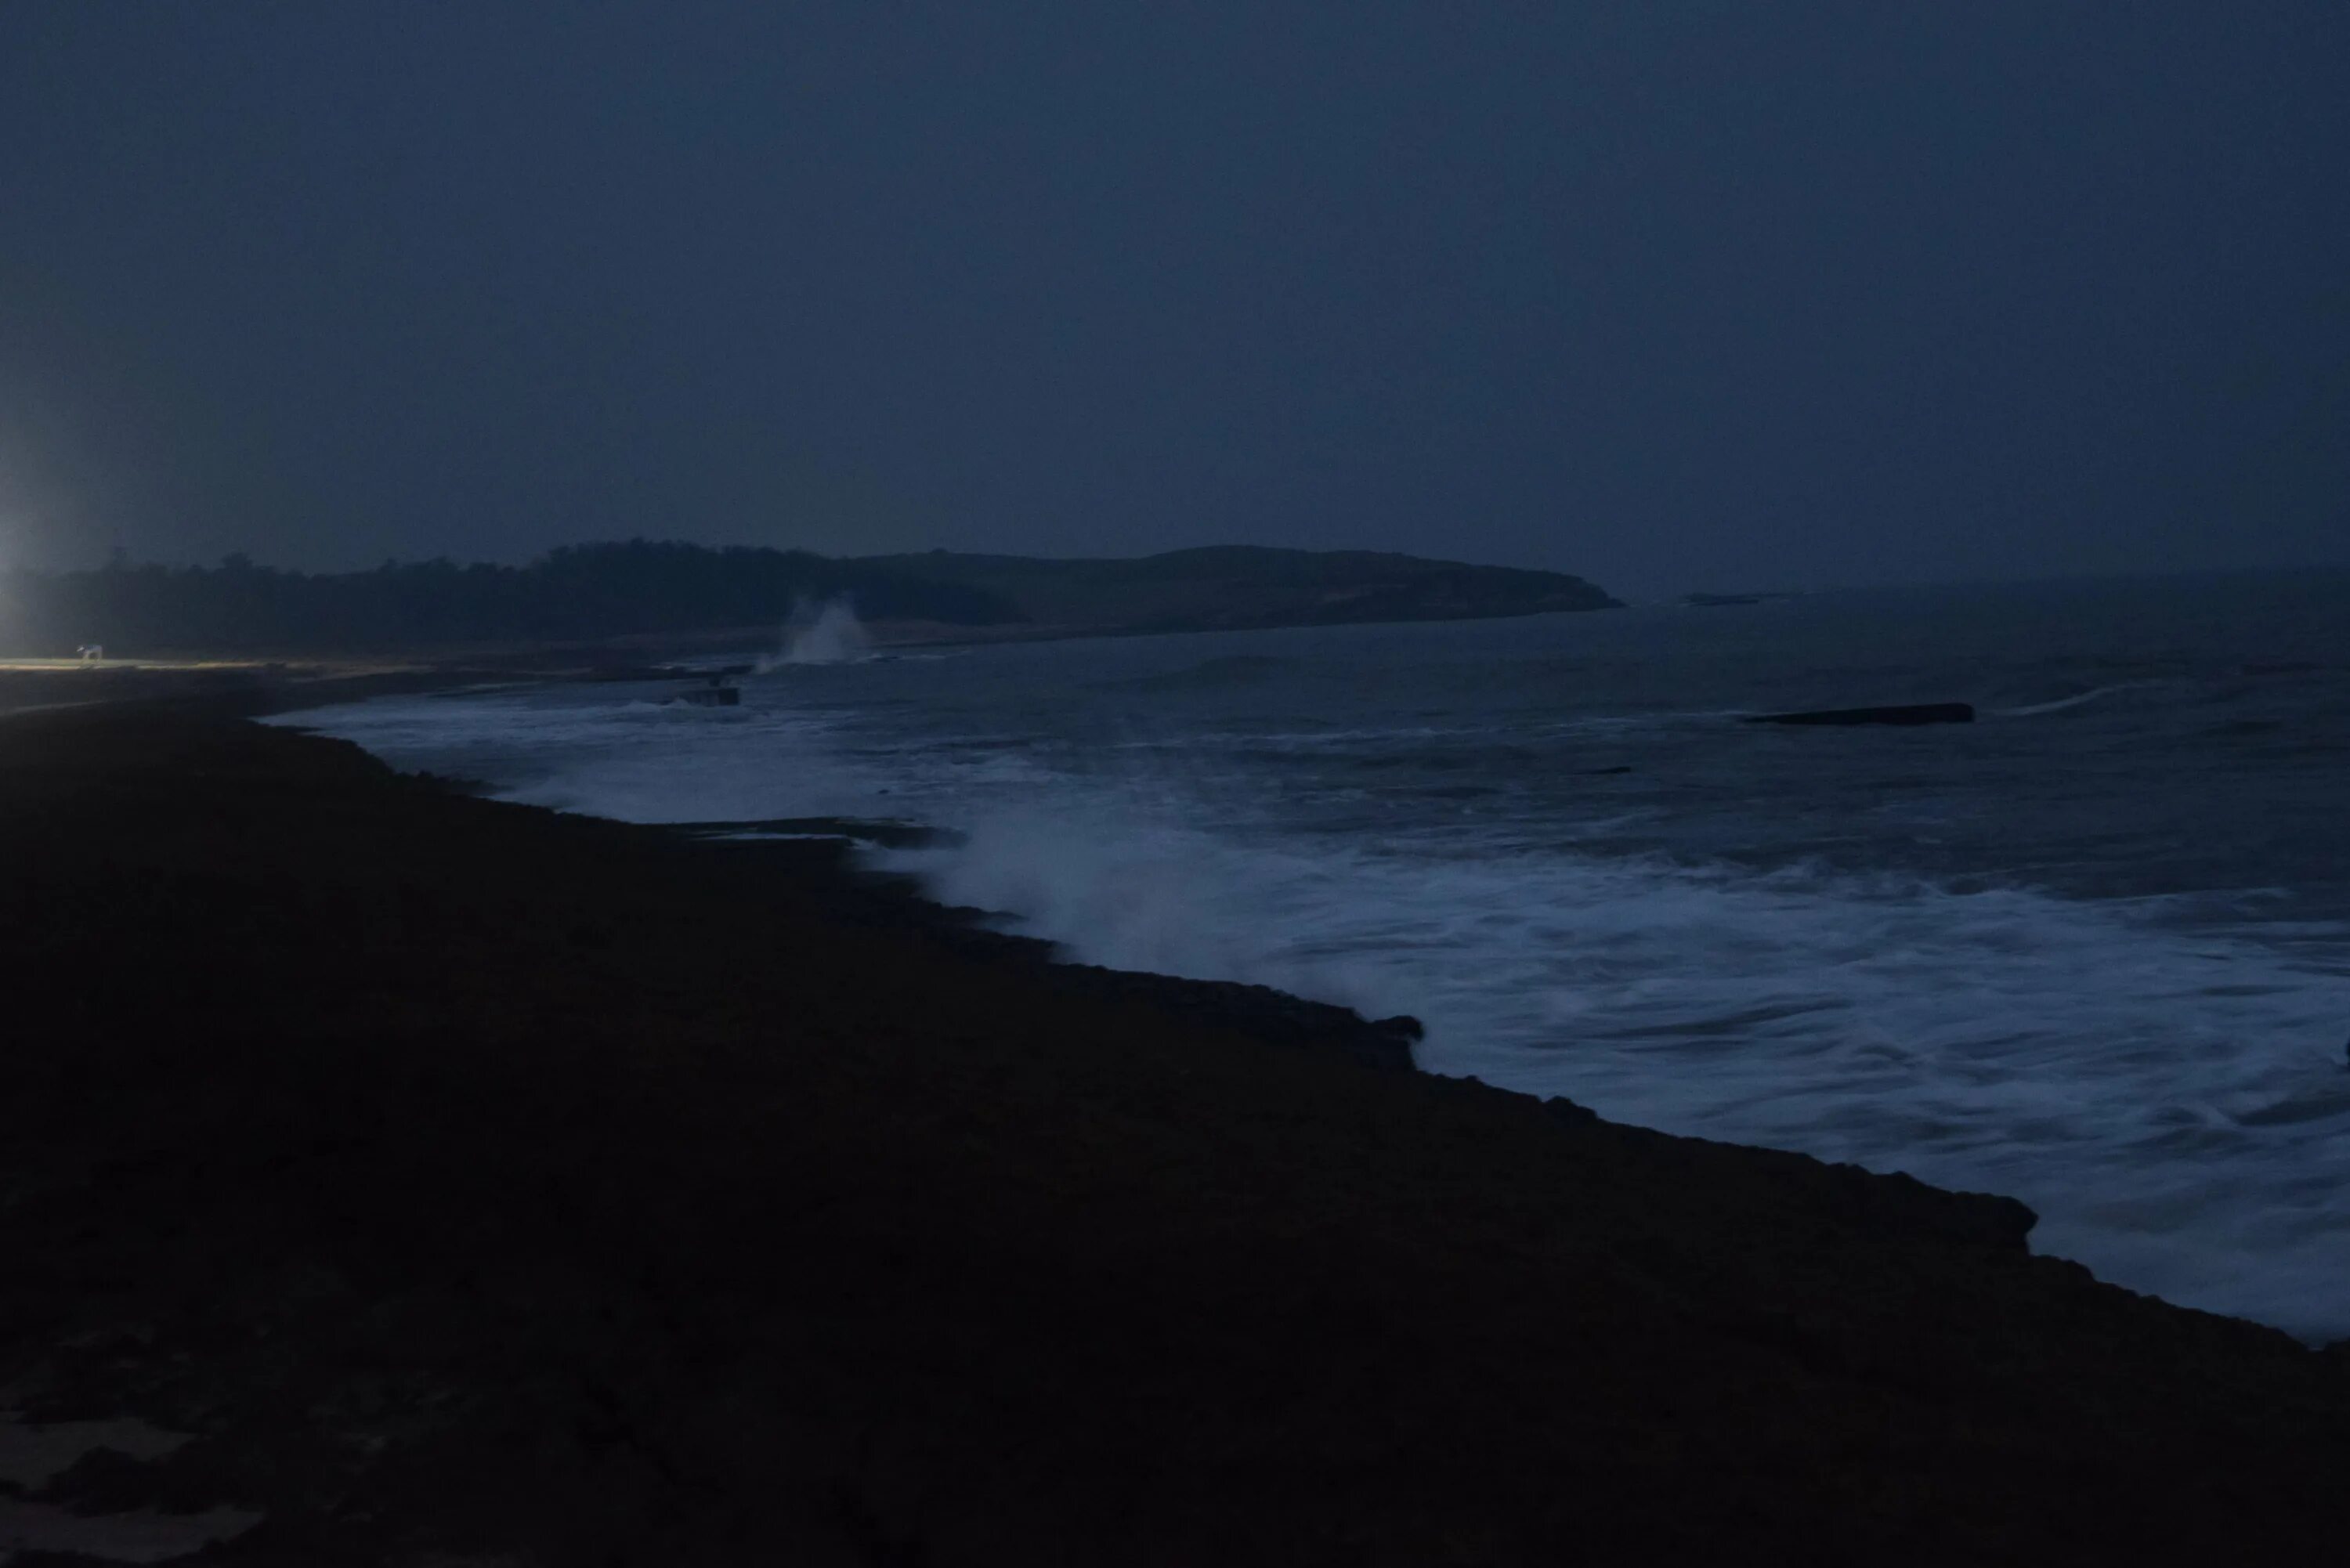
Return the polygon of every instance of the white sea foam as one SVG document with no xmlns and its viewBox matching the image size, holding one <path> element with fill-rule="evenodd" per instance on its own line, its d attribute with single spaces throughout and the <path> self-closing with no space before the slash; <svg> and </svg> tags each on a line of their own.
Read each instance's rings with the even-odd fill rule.
<svg viewBox="0 0 2350 1568">
<path fill-rule="evenodd" d="M 2014 888 L 1960 893 L 1901 877 L 1861 878 L 1802 868 L 1763 876 L 1534 851 L 1497 854 L 1383 853 L 1224 838 L 1066 800 L 982 821 L 961 847 L 888 853 L 952 902 L 1010 911 L 1086 961 L 1275 985 L 1373 1012 L 1412 1012 L 1430 1025 L 1421 1064 L 1544 1095 L 1565 1094 L 1617 1119 L 1902 1169 L 1948 1186 L 2014 1193 L 2043 1212 L 2038 1243 L 2140 1289 L 2321 1334 L 2350 1332 L 2340 1261 L 2350 1250 L 2350 1202 L 2329 1177 L 2350 1157 L 2350 1098 L 2338 1042 L 2348 972 L 2297 966 L 2260 942 L 2171 929 L 2158 906 L 2090 905 Z"/>
<path fill-rule="evenodd" d="M 826 665 L 858 661 L 869 656 L 872 643 L 851 602 L 844 597 L 818 602 L 804 600 L 795 605 L 785 625 L 780 652 L 761 658 L 754 666 L 762 673 L 792 665 Z"/>
</svg>

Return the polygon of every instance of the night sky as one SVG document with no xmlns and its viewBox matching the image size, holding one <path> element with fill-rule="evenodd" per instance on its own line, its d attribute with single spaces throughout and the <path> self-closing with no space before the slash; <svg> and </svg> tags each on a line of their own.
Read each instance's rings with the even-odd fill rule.
<svg viewBox="0 0 2350 1568">
<path fill-rule="evenodd" d="M 119 542 L 137 556 L 351 567 L 392 556 L 518 559 L 561 542 L 644 535 L 861 552 L 918 547 L 1121 555 L 1214 542 L 1385 548 L 1579 571 L 1627 594 L 2350 561 L 2350 14 L 2330 4 L 1547 5 L 508 5 L 0 0 L 0 560 L 88 565 Z"/>
</svg>

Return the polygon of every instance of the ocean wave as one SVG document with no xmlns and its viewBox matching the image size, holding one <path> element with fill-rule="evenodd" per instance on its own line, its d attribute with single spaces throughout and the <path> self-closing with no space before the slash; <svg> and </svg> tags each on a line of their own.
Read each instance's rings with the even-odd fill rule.
<svg viewBox="0 0 2350 1568">
<path fill-rule="evenodd" d="M 2350 1118 L 2334 1104 L 2346 998 L 2342 981 L 2252 940 L 2179 932 L 2153 908 L 2083 903 L 2018 887 L 1963 891 L 1898 873 L 1856 876 L 1806 865 L 1766 873 L 1558 850 L 1441 855 L 1217 835 L 1061 798 L 1048 811 L 996 813 L 957 846 L 880 854 L 948 901 L 1005 911 L 1087 962 L 1274 985 L 1378 1014 L 1409 1012 L 1429 1023 L 1422 1064 L 1539 1094 L 1565 1094 L 1620 1120 L 1793 1148 L 1971 1189 L 2010 1191 L 2043 1209 L 2046 1243 L 2137 1288 L 2317 1333 L 2350 1330 L 2336 1272 L 2319 1294 L 2285 1287 L 2321 1248 L 2350 1246 L 2350 1200 L 2309 1199 L 2306 1174 L 2350 1158 Z M 2188 1179 L 2175 1150 L 2183 1127 L 2195 1130 L 2194 1180 L 2210 1184 L 2210 1200 L 2174 1204 L 2159 1226 L 2133 1197 Z"/>
</svg>

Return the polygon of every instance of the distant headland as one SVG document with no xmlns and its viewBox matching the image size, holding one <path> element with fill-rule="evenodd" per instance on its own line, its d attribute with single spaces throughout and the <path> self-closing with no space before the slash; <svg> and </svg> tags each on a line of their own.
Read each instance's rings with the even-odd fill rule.
<svg viewBox="0 0 2350 1568">
<path fill-rule="evenodd" d="M 9 654 L 65 656 L 91 644 L 123 658 L 185 651 L 255 654 L 438 652 L 513 643 L 641 644 L 647 639 L 706 640 L 775 626 L 799 603 L 847 599 L 884 640 L 902 642 L 1233 629 L 1358 622 L 1473 618 L 1614 607 L 1620 602 L 1581 576 L 1362 551 L 1315 552 L 1253 546 L 1213 546 L 1127 559 L 1062 559 L 949 553 L 834 558 L 804 551 L 635 540 L 560 547 L 525 565 L 387 562 L 372 570 L 316 575 L 262 566 L 237 554 L 211 567 L 115 562 L 93 570 L 0 576 L 0 638 Z"/>
</svg>

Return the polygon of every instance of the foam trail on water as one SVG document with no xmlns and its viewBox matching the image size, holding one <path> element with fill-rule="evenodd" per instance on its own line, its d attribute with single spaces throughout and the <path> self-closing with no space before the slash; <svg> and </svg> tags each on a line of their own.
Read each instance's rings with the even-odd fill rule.
<svg viewBox="0 0 2350 1568">
<path fill-rule="evenodd" d="M 2028 717 L 2044 715 L 2075 709 L 2119 692 L 2147 687 L 2157 683 L 2149 681 L 2129 681 L 2103 686 L 2068 697 L 2033 704 L 1991 710 L 1994 715 L 2002 717 Z"/>
</svg>

